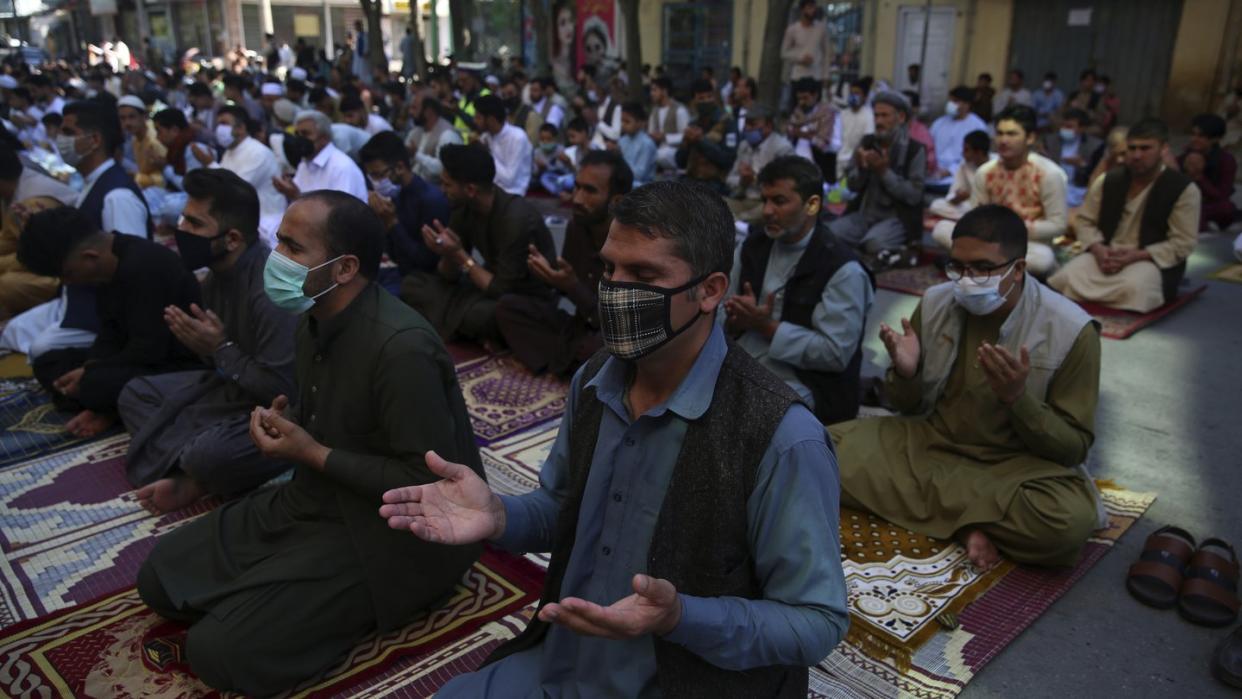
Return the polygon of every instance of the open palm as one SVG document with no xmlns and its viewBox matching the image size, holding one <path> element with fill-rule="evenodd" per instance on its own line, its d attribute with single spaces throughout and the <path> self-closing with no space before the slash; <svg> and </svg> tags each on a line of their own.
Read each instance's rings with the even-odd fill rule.
<svg viewBox="0 0 1242 699">
<path fill-rule="evenodd" d="M 430 450 L 425 457 L 430 470 L 444 479 L 433 483 L 390 490 L 384 494 L 380 515 L 388 520 L 389 526 L 394 529 L 408 529 L 420 538 L 434 543 L 449 544 L 467 544 L 498 536 L 503 525 L 503 507 L 483 479 L 465 465 L 448 462 Z"/>
</svg>

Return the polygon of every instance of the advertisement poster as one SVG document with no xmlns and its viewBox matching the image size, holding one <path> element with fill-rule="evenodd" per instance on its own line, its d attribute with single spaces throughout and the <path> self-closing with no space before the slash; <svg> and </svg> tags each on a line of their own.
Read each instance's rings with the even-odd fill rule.
<svg viewBox="0 0 1242 699">
<path fill-rule="evenodd" d="M 577 0 L 577 41 L 576 60 L 578 66 L 595 66 L 599 71 L 616 69 L 618 52 L 615 46 L 615 34 L 616 13 L 614 0 Z"/>
</svg>

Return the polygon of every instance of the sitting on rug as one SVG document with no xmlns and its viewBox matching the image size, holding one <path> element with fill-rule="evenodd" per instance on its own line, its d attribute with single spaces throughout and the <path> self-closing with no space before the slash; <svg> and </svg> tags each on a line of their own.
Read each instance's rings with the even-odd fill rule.
<svg viewBox="0 0 1242 699">
<path fill-rule="evenodd" d="M 90 347 L 73 347 L 49 350 L 33 360 L 33 374 L 50 394 L 57 409 L 78 413 L 64 428 L 77 437 L 91 437 L 107 429 L 116 422 L 118 397 L 126 383 L 136 377 L 202 367 L 198 357 L 172 334 L 162 319 L 168 306 L 188 312 L 200 299 L 199 285 L 193 274 L 184 268 L 176 253 L 162 245 L 132 235 L 100 231 L 85 214 L 72 207 L 57 207 L 30 216 L 19 241 L 18 261 L 35 274 L 60 277 L 66 285 L 79 285 L 94 290 L 94 310 L 99 320 L 99 331 Z"/>
<path fill-rule="evenodd" d="M 480 554 L 480 546 L 451 547 L 431 544 L 389 529 L 376 514 L 383 492 L 401 485 L 438 480 L 423 459 L 428 450 L 451 457 L 482 478 L 483 471 L 453 363 L 432 326 L 375 283 L 383 247 L 383 225 L 365 204 L 346 192 L 318 191 L 305 194 L 286 212 L 265 269 L 265 291 L 278 307 L 301 315 L 294 348 L 298 394 L 294 403 L 282 396 L 250 413 L 250 435 L 264 457 L 295 465 L 293 480 L 232 502 L 163 536 L 139 572 L 138 591 L 144 602 L 161 616 L 190 624 L 184 653 L 194 674 L 215 689 L 262 697 L 281 692 L 330 668 L 370 632 L 398 629 L 449 592 Z"/>
<path fill-rule="evenodd" d="M 182 508 L 205 494 L 232 495 L 253 489 L 289 467 L 263 457 L 249 436 L 249 414 L 254 405 L 269 405 L 278 396 L 293 392 L 293 343 L 297 316 L 276 306 L 264 291 L 264 269 L 271 249 L 259 238 L 260 204 L 256 189 L 233 172 L 222 169 L 195 169 L 182 179 L 187 201 L 176 232 L 177 246 L 186 269 L 210 269 L 202 284 L 203 303 L 185 310 L 169 305 L 162 317 L 177 340 L 208 364 L 200 369 L 135 378 L 126 385 L 119 398 L 119 414 L 131 435 L 125 469 L 140 503 L 158 513 Z"/>
<path fill-rule="evenodd" d="M 1161 155 L 1169 137 L 1165 123 L 1149 118 L 1134 125 L 1128 132 L 1125 166 L 1112 169 L 1094 181 L 1076 218 L 1075 233 L 1084 250 L 1048 281 L 1050 286 L 1073 300 L 1096 302 L 1120 309 L 1143 313 L 1151 311 L 1174 299 L 1186 269 L 1186 261 L 1196 246 L 1200 224 L 1200 191 L 1188 177 L 1164 165 Z"/>
<path fill-rule="evenodd" d="M 724 337 L 714 318 L 727 290 L 735 234 L 732 217 L 722 199 L 701 185 L 667 180 L 636 189 L 618 203 L 602 255 L 605 273 L 598 293 L 604 347 L 573 379 L 563 424 L 535 491 L 517 496 L 497 496 L 473 470 L 429 454 L 428 465 L 445 480 L 385 493 L 382 514 L 393 528 L 434 542 L 461 545 L 488 539 L 512 551 L 553 552 L 539 612 L 520 636 L 499 648 L 480 671 L 454 678 L 439 691 L 438 697 L 631 696 L 807 697 L 809 666 L 821 661 L 844 636 L 848 620 L 838 532 L 836 464 L 820 425 L 791 389 Z"/>
<path fill-rule="evenodd" d="M 938 539 L 960 538 L 974 565 L 987 570 L 1006 558 L 1019 563 L 1072 566 L 1097 522 L 1097 495 L 1081 467 L 1091 446 L 1099 381 L 1100 347 L 1097 327 L 1081 308 L 1037 282 L 1026 270 L 1027 227 L 1017 213 L 998 205 L 984 205 L 966 214 L 956 226 L 947 272 L 954 281 L 932 287 L 900 331 L 881 325 L 881 337 L 892 360 L 885 386 L 888 399 L 903 416 L 857 420 L 829 427 L 841 464 L 842 504 L 866 510 L 900 526 Z"/>
</svg>

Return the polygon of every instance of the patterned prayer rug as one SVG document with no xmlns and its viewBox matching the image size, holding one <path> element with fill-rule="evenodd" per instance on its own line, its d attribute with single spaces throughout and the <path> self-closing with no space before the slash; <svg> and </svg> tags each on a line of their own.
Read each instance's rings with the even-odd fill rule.
<svg viewBox="0 0 1242 699">
<path fill-rule="evenodd" d="M 1151 325 L 1173 313 L 1192 301 L 1205 291 L 1207 286 L 1202 284 L 1192 289 L 1181 293 L 1172 301 L 1154 310 L 1144 314 L 1110 308 L 1099 304 L 1084 302 L 1079 304 L 1101 324 L 1101 336 L 1117 340 L 1127 339 L 1138 331 Z"/>
<path fill-rule="evenodd" d="M 928 288 L 947 280 L 942 271 L 934 265 L 927 264 L 911 268 L 886 270 L 876 275 L 876 284 L 878 288 L 921 297 Z"/>
<path fill-rule="evenodd" d="M 219 696 L 190 673 L 183 657 L 185 626 L 165 621 L 147 609 L 132 587 L 94 602 L 13 628 L 0 635 L 0 665 L 11 670 L 0 674 L 0 696 L 72 696 L 170 698 Z M 427 697 L 453 676 L 476 667 L 496 645 L 523 629 L 542 581 L 543 572 L 523 559 L 489 550 L 466 574 L 449 600 L 403 629 L 366 639 L 321 678 L 310 681 L 289 693 L 288 697 L 375 696 Z"/>
<path fill-rule="evenodd" d="M 568 384 L 549 374 L 534 375 L 510 355 L 497 355 L 458 365 L 458 378 L 471 416 L 476 438 L 483 445 L 535 426 L 561 415 L 564 411 Z"/>
<path fill-rule="evenodd" d="M 1242 264 L 1230 264 L 1218 270 L 1210 275 L 1210 279 L 1242 284 Z"/>
<path fill-rule="evenodd" d="M 0 378 L 0 467 L 30 458 L 82 441 L 64 431 L 63 426 L 73 415 L 56 411 L 51 404 L 49 395 L 31 378 Z"/>
</svg>

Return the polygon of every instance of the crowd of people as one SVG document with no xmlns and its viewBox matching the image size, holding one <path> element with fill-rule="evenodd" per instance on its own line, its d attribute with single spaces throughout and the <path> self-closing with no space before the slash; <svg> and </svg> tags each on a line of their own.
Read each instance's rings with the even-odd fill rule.
<svg viewBox="0 0 1242 699">
<path fill-rule="evenodd" d="M 1103 77 L 1084 71 L 1077 92 L 1063 96 L 1052 73 L 1033 91 L 1015 69 L 997 93 L 988 75 L 951 91 L 942 117 L 921 113 L 916 65 L 906 92 L 867 78 L 826 86 L 822 26 L 807 0 L 781 51 L 793 67 L 785 105 L 758 104 L 756 81 L 738 69 L 721 85 L 708 71 L 686 86 L 646 69 L 642 87 L 584 69 L 574 94 L 562 94 L 557 80 L 467 63 L 437 68 L 426 80 L 276 59 L 270 71 L 5 65 L 0 76 L 0 280 L 1 348 L 24 353 L 73 434 L 86 438 L 120 424 L 131 434 L 126 472 L 145 508 L 170 513 L 211 494 L 230 501 L 162 538 L 140 571 L 137 590 L 152 610 L 189 626 L 185 652 L 192 671 L 214 689 L 273 695 L 328 668 L 366 634 L 399 628 L 446 595 L 488 542 L 511 551 L 553 554 L 537 618 L 479 671 L 450 680 L 440 696 L 507 696 L 557 686 L 585 695 L 696 694 L 805 696 L 806 671 L 844 637 L 848 623 L 837 520 L 841 502 L 930 536 L 962 540 L 973 564 L 1072 565 L 1103 512 L 1085 464 L 1099 395 L 1100 331 L 1075 300 L 1147 312 L 1175 297 L 1201 226 L 1233 227 L 1235 160 L 1225 148 L 1226 118 L 1196 116 L 1186 151 L 1170 155 L 1168 127 L 1153 118 L 1120 127 L 1120 104 Z M 571 381 L 565 420 L 534 492 L 510 498 L 490 491 L 446 341 L 470 341 Z M 911 318 L 877 328 L 889 355 L 881 402 L 904 417 L 857 419 L 864 388 L 863 351 L 878 271 L 916 255 L 926 237 L 950 281 L 929 289 Z M 572 212 L 560 243 L 541 212 L 563 204 Z M 291 481 L 260 487 L 291 469 Z"/>
</svg>

